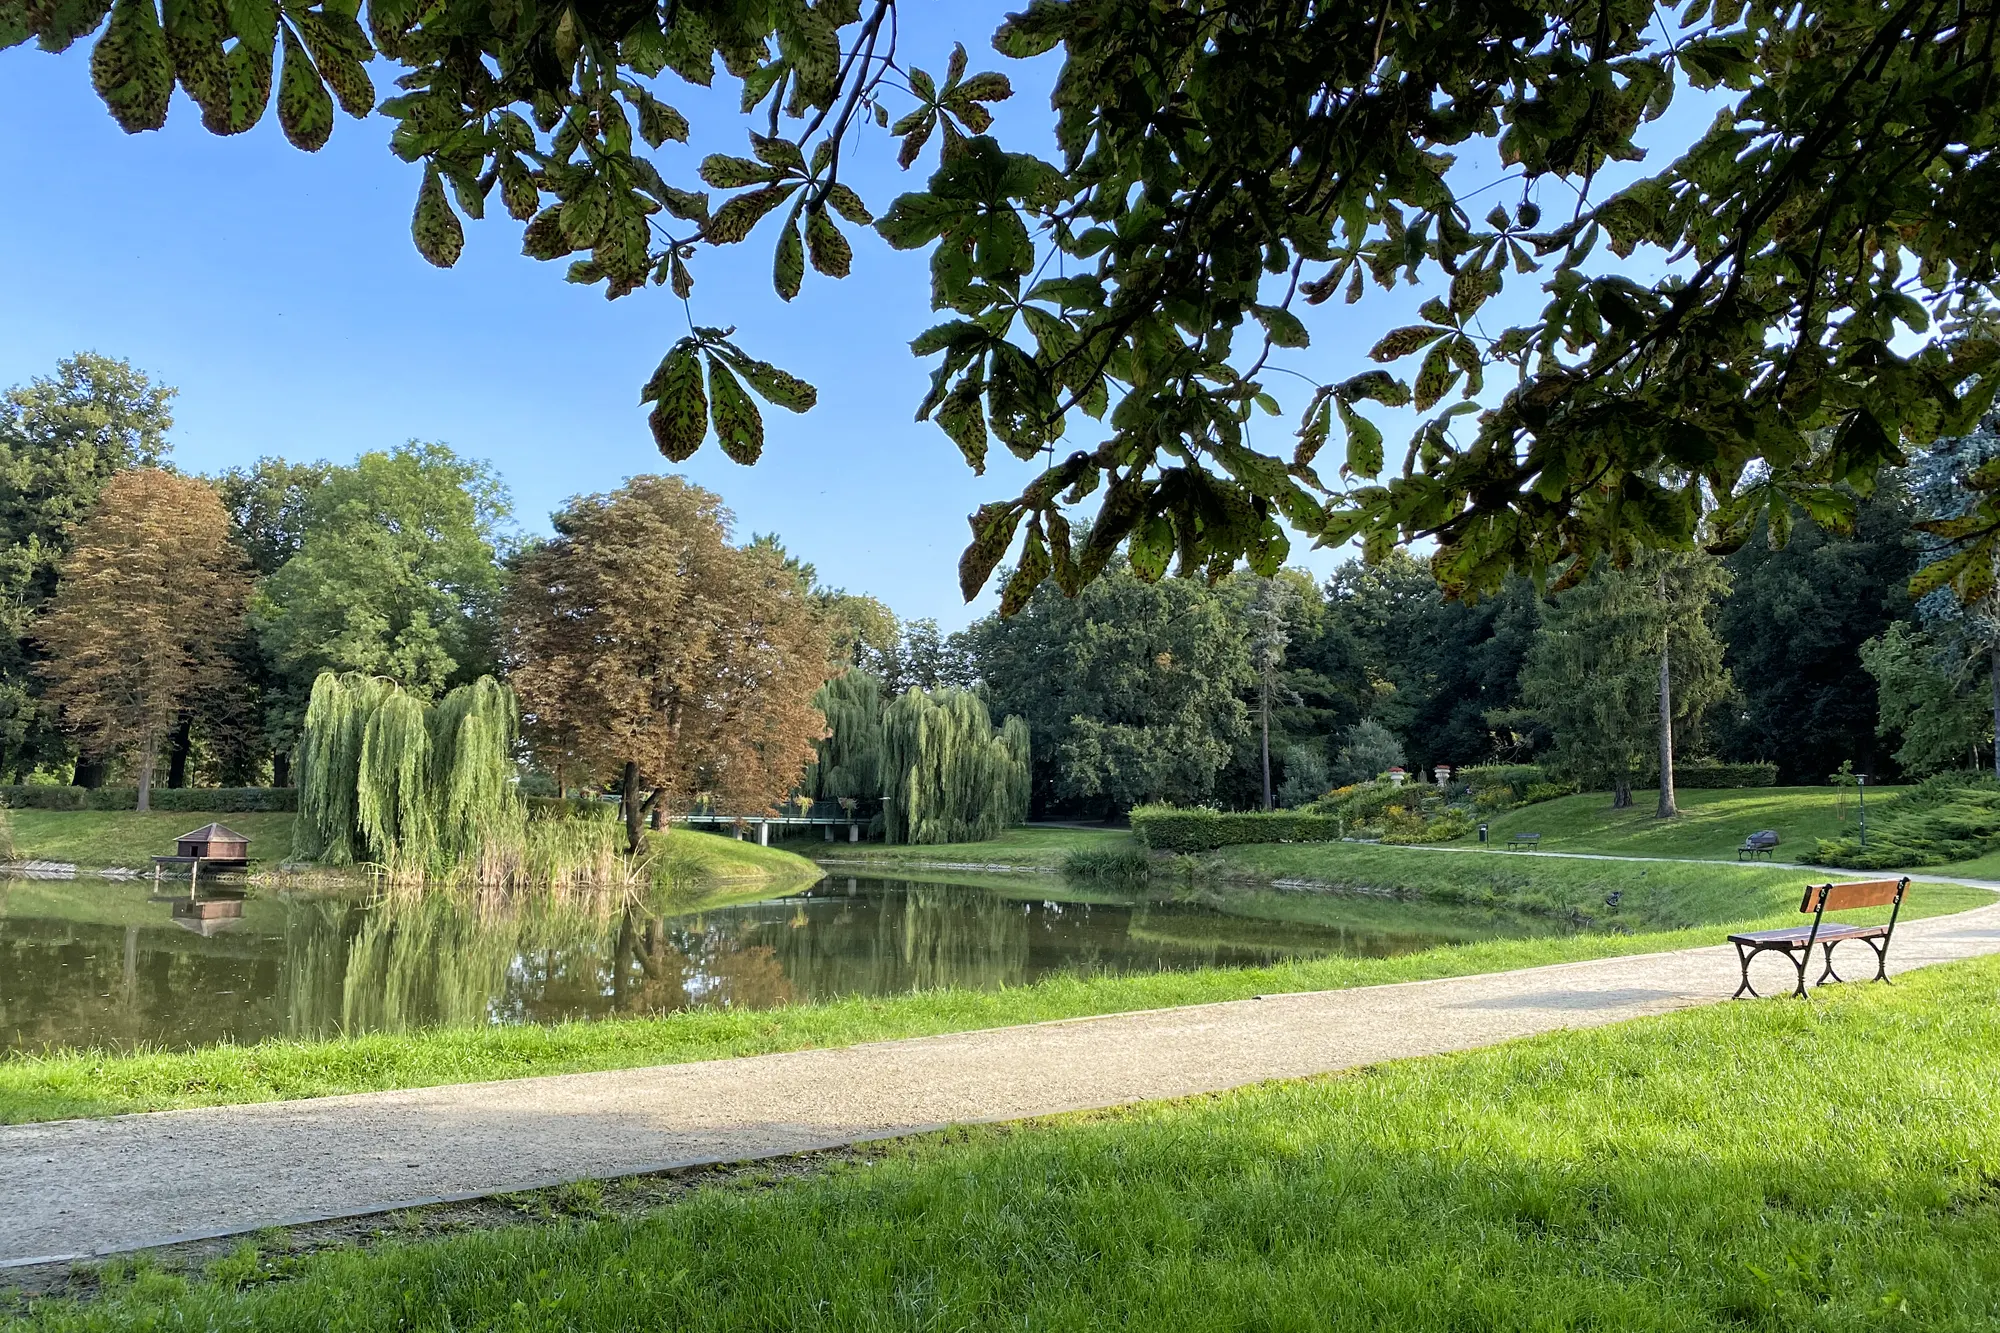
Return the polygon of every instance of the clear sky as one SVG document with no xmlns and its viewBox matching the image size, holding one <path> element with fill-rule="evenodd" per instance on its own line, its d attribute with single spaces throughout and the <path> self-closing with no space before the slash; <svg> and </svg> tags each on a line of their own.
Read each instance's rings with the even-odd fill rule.
<svg viewBox="0 0 2000 1333">
<path fill-rule="evenodd" d="M 271 114 L 243 137 L 213 138 L 181 92 L 161 133 L 123 135 L 89 86 L 87 43 L 59 57 L 24 46 L 0 53 L 0 167 L 11 201 L 0 213 L 0 385 L 26 381 L 77 349 L 118 356 L 180 390 L 173 438 L 178 466 L 209 472 L 269 454 L 340 461 L 410 439 L 436 440 L 494 464 L 513 491 L 520 526 L 535 532 L 569 495 L 611 489 L 632 473 L 669 470 L 652 445 L 637 390 L 688 323 L 679 303 L 659 288 L 612 302 L 519 253 L 519 228 L 497 207 L 467 227 L 467 250 L 454 270 L 432 269 L 412 249 L 408 224 L 420 173 L 388 152 L 389 121 L 340 119 L 330 144 L 314 156 L 292 149 Z M 869 232 L 857 233 L 854 274 L 840 283 L 808 273 L 803 294 L 788 308 L 772 293 L 768 228 L 741 246 L 704 253 L 696 269 L 695 319 L 739 328 L 739 343 L 818 385 L 819 407 L 802 417 L 767 407 L 767 450 L 754 469 L 728 463 L 712 443 L 679 470 L 726 497 L 743 536 L 774 531 L 829 584 L 879 596 L 904 617 L 933 616 L 952 629 L 992 604 L 962 605 L 954 571 L 972 508 L 1016 493 L 1032 471 L 995 446 L 987 476 L 976 478 L 937 428 L 911 419 L 928 379 L 906 342 L 932 322 L 925 256 L 892 252 Z M 990 52 L 990 32 L 1017 0 L 916 0 L 903 6 L 901 60 L 941 72 L 954 39 L 970 47 L 974 68 L 1002 68 L 1017 85 L 994 130 L 1008 146 L 1047 150 L 1053 56 L 1023 65 Z M 1305 312 L 1315 343 L 1299 365 L 1326 380 L 1354 373 L 1380 331 L 1411 320 L 1424 292 L 1411 290 Z M 696 142 L 666 149 L 668 179 L 692 185 L 693 165 L 708 151 L 746 152 L 735 81 L 723 76 L 709 94 L 664 81 L 661 91 L 696 123 Z M 918 188 L 935 158 L 935 141 L 913 173 L 898 173 L 887 133 L 870 129 L 843 173 L 879 212 L 899 190 Z M 1276 376 L 1287 419 L 1261 419 L 1253 443 L 1284 453 L 1306 383 Z M 1294 561 L 1326 572 L 1340 557 L 1296 543 Z M 1069 447 L 1094 446 L 1096 424 L 1073 415 Z M 1467 162 L 1454 178 L 1476 184 L 1479 164 Z M 1514 202 L 1518 186 L 1481 197 Z"/>
</svg>

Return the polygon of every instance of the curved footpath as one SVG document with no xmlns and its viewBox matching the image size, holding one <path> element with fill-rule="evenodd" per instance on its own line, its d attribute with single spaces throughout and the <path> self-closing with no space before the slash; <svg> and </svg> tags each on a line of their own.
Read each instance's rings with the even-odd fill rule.
<svg viewBox="0 0 2000 1333">
<path fill-rule="evenodd" d="M 1406 984 L 1278 996 L 858 1046 L 654 1068 L 0 1128 L 0 1267 L 80 1258 L 174 1242 L 599 1177 L 788 1154 L 968 1122 L 1003 1120 L 1213 1091 L 1269 1079 L 1300 1077 L 1394 1059 L 1468 1049 L 1553 1030 L 1594 1026 L 1723 1000 L 1739 980 L 1734 950 L 1723 946 Z M 2000 952 L 2000 904 L 1963 914 L 1912 922 L 1897 931 L 1892 971 Z M 1791 972 L 1781 959 L 1765 958 L 1755 975 L 1767 990 L 1784 990 Z M 1868 949 L 1851 945 L 1850 970 L 1861 976 Z"/>
</svg>

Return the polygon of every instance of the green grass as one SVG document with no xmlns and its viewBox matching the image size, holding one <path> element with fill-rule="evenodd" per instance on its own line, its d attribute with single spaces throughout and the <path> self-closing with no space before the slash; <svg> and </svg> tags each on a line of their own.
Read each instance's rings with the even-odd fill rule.
<svg viewBox="0 0 2000 1333">
<path fill-rule="evenodd" d="M 1480 941 L 1383 958 L 1318 957 L 1259 967 L 1103 977 L 1060 977 L 1001 992 L 949 990 L 755 1011 L 696 1009 L 643 1019 L 376 1034 L 328 1041 L 284 1041 L 129 1054 L 73 1051 L 0 1057 L 0 1123 L 270 1100 L 715 1059 L 1282 993 L 1430 979 L 1717 943 L 1727 930 L 1796 923 L 1798 873 L 1763 870 L 1729 873 L 1723 890 L 1694 890 L 1684 910 L 1668 910 L 1669 891 L 1650 887 L 1652 867 L 1625 865 L 1628 900 L 1662 921 L 1687 927 L 1627 933 L 1598 932 Z M 1925 884 L 1912 892 L 1905 917 L 1957 912 L 1996 901 L 1987 890 Z M 1491 865 L 1484 857 L 1372 849 L 1388 873 L 1405 866 L 1445 874 L 1452 861 Z M 1312 921 L 1316 904 L 1335 900 L 1296 894 L 1297 920 Z M 1571 864 L 1540 858 L 1531 864 L 1559 882 Z M 1227 911 L 1229 886 L 1204 889 Z M 1527 867 L 1496 867 L 1505 874 L 1524 873 Z"/>
<path fill-rule="evenodd" d="M 1912 973 L 1896 985 L 1836 988 L 1814 1000 L 1721 1004 L 1669 1016 L 1135 1110 L 931 1136 L 879 1160 L 785 1185 L 711 1188 L 638 1219 L 557 1221 L 261 1264 L 250 1245 L 196 1282 L 121 1263 L 93 1305 L 42 1302 L 22 1330 L 235 1329 L 748 1330 L 1173 1329 L 1190 1333 L 1351 1329 L 1684 1333 L 1725 1328 L 1787 1333 L 1874 1329 L 1983 1333 L 2000 1320 L 2000 1005 L 2000 958 Z"/>
<path fill-rule="evenodd" d="M 1306 880 L 1338 888 L 1364 888 L 1405 893 L 1430 902 L 1522 911 L 1626 930 L 1669 930 L 1794 910 L 1812 872 L 1766 866 L 1558 859 L 1473 850 L 1424 850 L 1349 843 L 1247 844 L 1207 854 L 1200 863 L 1210 875 L 1251 881 Z M 1973 895 L 1956 901 L 1992 901 L 1987 890 L 1954 889 L 1948 893 Z M 1926 886 L 1921 896 L 1932 902 L 1947 886 Z M 1621 896 L 1615 909 L 1604 901 L 1614 891 Z"/>
<path fill-rule="evenodd" d="M 1649 857 L 1732 860 L 1748 834 L 1770 828 L 1782 837 L 1775 860 L 1811 850 L 1818 840 L 1853 833 L 1857 809 L 1852 791 L 1846 794 L 1844 823 L 1840 816 L 1840 798 L 1832 787 L 1686 790 L 1677 794 L 1678 818 L 1663 821 L 1656 818 L 1657 792 L 1635 790 L 1633 807 L 1613 811 L 1609 793 L 1586 793 L 1527 806 L 1489 818 L 1491 845 L 1502 846 L 1509 835 L 1521 832 L 1542 833 L 1541 849 Z M 1881 789 L 1879 797 L 1890 796 L 1895 789 Z M 1871 805 L 1879 794 L 1870 790 Z"/>
<path fill-rule="evenodd" d="M 736 839 L 732 836 L 678 828 L 665 835 L 649 835 L 646 851 L 675 880 L 710 881 L 760 880 L 781 882 L 785 887 L 802 886 L 820 879 L 824 873 L 818 865 L 788 849 L 762 846 L 753 841 Z"/>
<path fill-rule="evenodd" d="M 893 873 L 896 868 L 930 865 L 955 865 L 1058 870 L 1072 851 L 1124 850 L 1140 846 L 1128 831 L 1112 829 L 1081 829 L 1026 826 L 1009 829 L 996 839 L 974 843 L 931 845 L 890 845 L 879 843 L 792 844 L 817 859 L 843 866 L 866 864 L 880 867 L 882 873 Z"/>
<path fill-rule="evenodd" d="M 275 864 L 291 855 L 293 813 L 248 813 L 208 814 L 177 812 L 7 810 L 6 815 L 19 858 L 70 862 L 87 867 L 150 868 L 154 855 L 172 855 L 177 836 L 212 822 L 220 822 L 249 838 L 252 863 Z"/>
</svg>

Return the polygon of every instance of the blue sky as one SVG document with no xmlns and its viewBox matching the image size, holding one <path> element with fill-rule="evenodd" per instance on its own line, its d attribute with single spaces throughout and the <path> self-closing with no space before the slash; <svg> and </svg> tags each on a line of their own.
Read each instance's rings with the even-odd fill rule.
<svg viewBox="0 0 2000 1333">
<path fill-rule="evenodd" d="M 410 439 L 437 440 L 494 464 L 513 491 L 520 526 L 538 532 L 568 495 L 610 489 L 635 472 L 671 470 L 653 447 L 636 392 L 688 321 L 678 302 L 656 288 L 613 302 L 519 253 L 519 228 L 497 208 L 467 227 L 467 251 L 452 271 L 432 269 L 411 248 L 408 223 L 420 172 L 389 154 L 386 119 L 341 120 L 320 154 L 301 154 L 284 141 L 272 115 L 246 136 L 210 137 L 179 92 L 163 132 L 125 136 L 90 89 L 86 43 L 56 57 L 24 46 L 0 53 L 0 163 L 13 203 L 0 213 L 0 385 L 48 372 L 61 356 L 83 348 L 121 357 L 180 390 L 173 438 L 179 466 L 208 472 L 268 454 L 339 461 Z M 768 408 L 766 454 L 753 469 L 730 464 L 712 444 L 678 470 L 723 495 L 738 516 L 739 536 L 773 530 L 828 583 L 879 596 L 904 617 L 931 616 L 954 628 L 991 606 L 990 595 L 966 608 L 955 585 L 967 514 L 981 502 L 1014 494 L 1032 470 L 996 448 L 986 476 L 976 478 L 937 428 L 911 419 L 928 377 L 906 342 L 931 323 L 926 260 L 857 233 L 854 274 L 841 283 L 808 274 L 804 292 L 788 309 L 770 289 L 771 239 L 762 228 L 745 245 L 705 253 L 696 268 L 695 319 L 739 328 L 738 342 L 819 386 L 819 408 L 801 417 Z M 974 68 L 1003 68 L 1018 89 L 993 131 L 1012 147 L 1047 148 L 1052 57 L 1022 65 L 991 53 L 989 33 L 1016 0 L 922 0 L 904 6 L 901 60 L 940 72 L 955 38 L 971 48 Z M 1425 292 L 1408 290 L 1306 312 L 1315 343 L 1298 364 L 1324 380 L 1355 372 L 1380 331 L 1411 319 Z M 735 82 L 722 76 L 713 92 L 662 86 L 697 127 L 693 144 L 667 147 L 662 170 L 686 184 L 703 153 L 746 151 Z M 898 191 L 919 187 L 936 146 L 909 175 L 896 170 L 887 134 L 871 130 L 842 172 L 879 212 Z M 1267 418 L 1255 440 L 1274 452 L 1287 448 L 1291 421 Z M 1294 560 L 1325 573 L 1340 557 L 1297 543 Z M 1310 391 L 1302 380 L 1273 378 L 1290 415 Z M 1094 445 L 1094 422 L 1073 418 L 1071 447 Z M 1469 161 L 1454 175 L 1471 185 L 1498 169 Z"/>
</svg>

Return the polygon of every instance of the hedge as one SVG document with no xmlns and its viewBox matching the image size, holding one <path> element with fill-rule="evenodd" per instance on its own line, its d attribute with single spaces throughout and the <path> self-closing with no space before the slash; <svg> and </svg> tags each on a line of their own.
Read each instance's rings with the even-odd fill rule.
<svg viewBox="0 0 2000 1333">
<path fill-rule="evenodd" d="M 1454 778 L 1467 784 L 1475 791 L 1509 786 L 1519 793 L 1530 786 L 1549 782 L 1551 778 L 1543 766 L 1536 764 L 1493 764 L 1461 767 L 1455 770 Z"/>
<path fill-rule="evenodd" d="M 1165 806 L 1140 806 L 1131 812 L 1132 831 L 1146 847 L 1158 851 L 1192 854 L 1231 845 L 1259 843 L 1332 841 L 1340 839 L 1342 821 L 1332 816 L 1287 811 L 1234 813 L 1203 809 L 1181 809 Z"/>
<path fill-rule="evenodd" d="M 1742 763 L 1704 762 L 1675 767 L 1675 783 L 1678 788 L 1701 789 L 1768 787 L 1776 785 L 1778 771 L 1776 763 Z"/>
<path fill-rule="evenodd" d="M 150 794 L 150 808 L 155 811 L 191 813 L 245 813 L 294 812 L 297 808 L 297 788 L 177 788 L 155 787 Z M 63 811 L 121 811 L 137 809 L 137 790 L 132 787 L 89 788 L 45 785 L 0 785 L 0 805 L 6 808 Z"/>
</svg>

